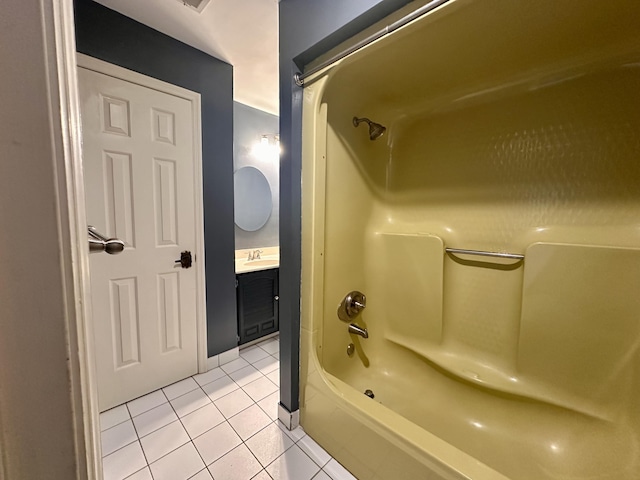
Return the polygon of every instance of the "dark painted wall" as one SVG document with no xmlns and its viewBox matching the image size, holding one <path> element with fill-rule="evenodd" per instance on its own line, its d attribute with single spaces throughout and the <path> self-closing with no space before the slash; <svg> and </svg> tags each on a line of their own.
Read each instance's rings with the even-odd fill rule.
<svg viewBox="0 0 640 480">
<path fill-rule="evenodd" d="M 302 89 L 294 84 L 293 75 L 307 63 L 408 3 L 408 0 L 281 0 L 279 6 L 280 78 L 280 135 L 283 152 L 280 169 L 280 318 L 281 404 L 291 412 L 299 409 L 299 357 L 300 311 L 301 237 L 301 123 Z"/>
<path fill-rule="evenodd" d="M 239 250 L 278 246 L 279 242 L 279 162 L 277 158 L 258 158 L 252 150 L 254 146 L 259 143 L 262 135 L 269 135 L 269 142 L 273 141 L 273 136 L 279 132 L 279 120 L 277 116 L 234 101 L 234 171 L 245 166 L 251 166 L 257 168 L 265 175 L 271 189 L 272 199 L 272 213 L 266 224 L 259 230 L 251 232 L 235 226 L 235 248 Z"/>
<path fill-rule="evenodd" d="M 237 346 L 236 302 L 235 297 L 233 194 L 233 70 L 232 66 L 90 0 L 75 0 L 75 12 L 77 51 L 196 92 L 201 93 L 205 244 L 206 254 L 206 280 L 208 355 L 212 356 Z"/>
</svg>

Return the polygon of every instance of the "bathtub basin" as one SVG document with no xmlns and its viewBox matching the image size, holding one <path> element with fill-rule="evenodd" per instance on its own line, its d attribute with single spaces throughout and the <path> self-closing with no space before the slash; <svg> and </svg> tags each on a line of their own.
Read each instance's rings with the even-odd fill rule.
<svg viewBox="0 0 640 480">
<path fill-rule="evenodd" d="M 306 80 L 303 110 L 303 212 L 301 422 L 305 430 L 359 479 L 393 479 L 632 480 L 640 478 L 640 316 L 640 108 L 640 4 L 628 1 L 553 1 L 523 2 L 453 0 Z M 366 294 L 367 306 L 355 321 L 370 334 L 367 339 L 352 335 L 336 314 L 336 306 L 354 289 Z M 353 118 L 367 117 L 387 130 L 373 139 L 366 128 L 354 126 Z"/>
</svg>

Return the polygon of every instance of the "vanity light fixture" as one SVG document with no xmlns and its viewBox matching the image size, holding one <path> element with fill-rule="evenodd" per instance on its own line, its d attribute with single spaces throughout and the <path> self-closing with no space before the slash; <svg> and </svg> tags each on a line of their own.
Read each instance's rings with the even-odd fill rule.
<svg viewBox="0 0 640 480">
<path fill-rule="evenodd" d="M 266 134 L 261 136 L 260 141 L 254 145 L 251 151 L 252 155 L 257 159 L 266 162 L 275 162 L 279 161 L 280 151 L 279 135 L 268 135 Z"/>
</svg>

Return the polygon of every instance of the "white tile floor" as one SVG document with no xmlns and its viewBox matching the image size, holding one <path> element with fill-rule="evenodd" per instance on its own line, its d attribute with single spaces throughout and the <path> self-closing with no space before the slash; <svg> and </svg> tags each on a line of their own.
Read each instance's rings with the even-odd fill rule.
<svg viewBox="0 0 640 480">
<path fill-rule="evenodd" d="M 209 372 L 191 377 L 105 412 L 101 416 L 104 480 L 270 480 L 352 480 L 356 479 L 300 428 L 289 432 L 277 419 L 279 396 L 279 339 L 273 338 L 242 350 L 239 358 Z"/>
</svg>

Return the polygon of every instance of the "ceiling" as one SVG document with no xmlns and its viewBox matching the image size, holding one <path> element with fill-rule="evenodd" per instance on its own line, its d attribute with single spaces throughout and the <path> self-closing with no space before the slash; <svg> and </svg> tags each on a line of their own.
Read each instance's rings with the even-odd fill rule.
<svg viewBox="0 0 640 480">
<path fill-rule="evenodd" d="M 277 115 L 279 114 L 278 81 L 278 0 L 211 0 L 201 13 L 177 0 L 95 0 L 100 4 L 119 12 L 150 27 L 233 65 L 234 69 L 234 101 Z"/>
</svg>

